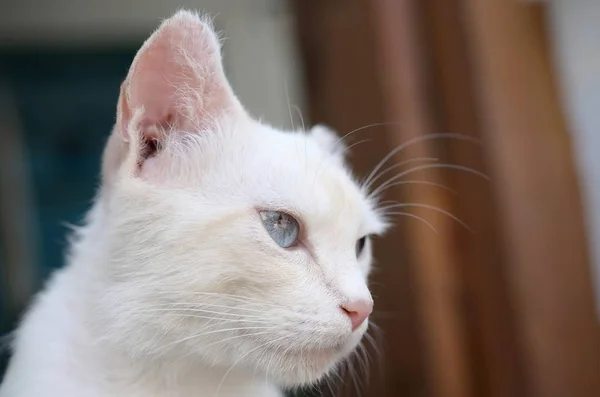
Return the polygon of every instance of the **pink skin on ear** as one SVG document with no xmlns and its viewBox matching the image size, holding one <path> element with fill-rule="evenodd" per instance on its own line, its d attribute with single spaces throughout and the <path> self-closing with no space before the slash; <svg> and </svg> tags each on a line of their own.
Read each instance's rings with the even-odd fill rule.
<svg viewBox="0 0 600 397">
<path fill-rule="evenodd" d="M 158 29 L 144 44 L 136 56 L 125 81 L 122 85 L 117 114 L 118 125 L 125 140 L 131 139 L 129 128 L 140 131 L 146 143 L 164 138 L 164 134 L 174 132 L 197 132 L 209 128 L 224 112 L 242 110 L 224 75 L 221 58 L 219 41 L 211 26 L 192 13 L 181 11 L 172 18 L 162 24 Z M 143 115 L 135 126 L 129 126 L 134 113 L 137 108 L 143 108 Z"/>
</svg>

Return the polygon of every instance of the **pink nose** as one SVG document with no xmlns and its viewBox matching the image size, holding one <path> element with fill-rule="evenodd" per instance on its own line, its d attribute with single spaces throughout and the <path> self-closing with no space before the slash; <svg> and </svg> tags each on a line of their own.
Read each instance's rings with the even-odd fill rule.
<svg viewBox="0 0 600 397">
<path fill-rule="evenodd" d="M 373 311 L 373 303 L 369 301 L 363 300 L 355 300 L 342 305 L 341 308 L 350 319 L 352 326 L 352 332 L 359 328 Z"/>
</svg>

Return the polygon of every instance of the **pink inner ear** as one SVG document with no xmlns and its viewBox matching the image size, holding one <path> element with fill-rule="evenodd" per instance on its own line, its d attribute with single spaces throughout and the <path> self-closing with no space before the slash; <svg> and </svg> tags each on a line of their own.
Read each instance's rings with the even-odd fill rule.
<svg viewBox="0 0 600 397">
<path fill-rule="evenodd" d="M 183 11 L 163 23 L 159 29 L 147 40 L 134 59 L 128 76 L 122 88 L 119 108 L 122 132 L 127 135 L 127 127 L 135 109 L 143 106 L 144 114 L 139 126 L 147 139 L 160 139 L 159 135 L 161 131 L 175 131 L 195 132 L 206 128 L 226 110 L 239 107 L 237 100 L 231 90 L 223 72 L 219 42 L 213 30 L 196 15 Z"/>
</svg>

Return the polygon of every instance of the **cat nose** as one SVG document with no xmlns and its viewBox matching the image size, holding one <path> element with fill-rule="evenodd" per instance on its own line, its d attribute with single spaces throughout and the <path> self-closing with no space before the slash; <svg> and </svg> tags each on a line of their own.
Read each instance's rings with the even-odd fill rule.
<svg viewBox="0 0 600 397">
<path fill-rule="evenodd" d="M 365 300 L 354 300 L 341 305 L 341 308 L 345 314 L 349 317 L 352 325 L 352 332 L 359 328 L 373 311 L 373 302 Z"/>
</svg>

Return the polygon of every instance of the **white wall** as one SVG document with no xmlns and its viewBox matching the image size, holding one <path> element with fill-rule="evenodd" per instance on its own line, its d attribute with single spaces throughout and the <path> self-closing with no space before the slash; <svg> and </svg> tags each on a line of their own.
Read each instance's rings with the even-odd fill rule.
<svg viewBox="0 0 600 397">
<path fill-rule="evenodd" d="M 305 113 L 303 86 L 301 76 L 300 62 L 293 31 L 293 16 L 288 11 L 281 9 L 277 11 L 272 9 L 270 13 L 249 15 L 246 11 L 240 9 L 229 12 L 222 27 L 226 36 L 224 50 L 225 62 L 229 79 L 241 100 L 252 114 L 273 125 L 284 128 L 299 128 L 303 122 L 301 114 Z"/>
<path fill-rule="evenodd" d="M 105 42 L 126 40 L 144 34 L 161 20 L 180 8 L 185 8 L 201 10 L 224 17 L 233 10 L 242 10 L 254 14 L 265 14 L 275 7 L 277 0 L 118 0 L 3 0 L 0 4 L 0 43 L 8 41 L 27 42 L 53 41 L 64 40 L 70 42 L 81 41 L 87 43 L 93 41 Z"/>
<path fill-rule="evenodd" d="M 550 17 L 565 102 L 569 115 L 580 173 L 584 202 L 587 211 L 586 218 L 590 235 L 590 248 L 595 274 L 598 313 L 600 317 L 600 0 L 555 0 L 550 3 Z"/>
</svg>

